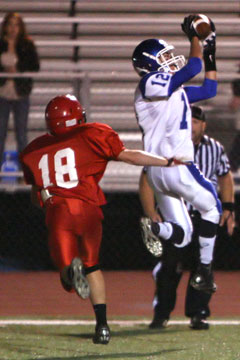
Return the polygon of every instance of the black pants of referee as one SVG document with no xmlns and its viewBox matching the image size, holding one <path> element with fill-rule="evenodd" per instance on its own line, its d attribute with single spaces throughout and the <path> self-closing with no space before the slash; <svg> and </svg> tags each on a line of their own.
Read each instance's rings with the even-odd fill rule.
<svg viewBox="0 0 240 360">
<path fill-rule="evenodd" d="M 174 309 L 176 302 L 177 292 L 177 288 L 183 273 L 183 267 L 190 270 L 189 280 L 199 264 L 199 249 L 198 234 L 200 219 L 200 214 L 195 211 L 192 215 L 193 227 L 194 229 L 192 242 L 186 248 L 177 248 L 168 242 L 164 242 L 164 248 L 163 255 L 161 259 L 162 264 L 156 275 L 156 284 L 155 299 L 157 303 L 154 307 L 154 315 L 159 319 L 170 319 L 170 314 Z M 202 320 L 210 316 L 209 302 L 211 298 L 211 294 L 196 290 L 190 286 L 188 281 L 185 303 L 185 315 L 188 317 L 199 316 Z"/>
</svg>

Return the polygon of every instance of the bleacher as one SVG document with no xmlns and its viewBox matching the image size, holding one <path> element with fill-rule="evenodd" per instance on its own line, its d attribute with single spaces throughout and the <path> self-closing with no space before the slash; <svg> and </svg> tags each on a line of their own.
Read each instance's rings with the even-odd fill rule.
<svg viewBox="0 0 240 360">
<path fill-rule="evenodd" d="M 238 76 L 240 39 L 239 1 L 187 1 L 176 0 L 168 1 L 136 1 L 118 0 L 72 1 L 68 0 L 14 1 L 0 0 L 0 19 L 9 11 L 17 11 L 22 15 L 29 31 L 37 46 L 41 61 L 41 72 L 33 75 L 35 84 L 31 97 L 31 106 L 29 118 L 29 141 L 45 131 L 44 110 L 47 102 L 53 97 L 59 94 L 70 93 L 77 95 L 86 108 L 89 121 L 105 122 L 119 132 L 127 147 L 141 148 L 141 135 L 136 122 L 133 109 L 133 95 L 138 79 L 132 67 L 131 60 L 132 52 L 136 45 L 145 38 L 155 37 L 164 39 L 175 46 L 176 53 L 188 56 L 189 42 L 183 34 L 180 25 L 185 15 L 192 13 L 204 13 L 214 20 L 217 30 L 217 62 L 219 74 L 219 82 L 218 95 L 213 99 L 200 103 L 206 111 L 209 119 L 208 132 L 223 142 L 228 151 L 233 138 L 235 114 L 230 111 L 228 106 L 231 96 L 231 81 Z M 107 190 L 136 190 L 140 169 L 116 163 L 111 163 L 102 182 L 103 188 Z M 10 149 L 15 147 L 14 133 L 11 125 L 6 146 Z M 202 75 L 193 80 L 193 84 L 200 84 Z"/>
</svg>

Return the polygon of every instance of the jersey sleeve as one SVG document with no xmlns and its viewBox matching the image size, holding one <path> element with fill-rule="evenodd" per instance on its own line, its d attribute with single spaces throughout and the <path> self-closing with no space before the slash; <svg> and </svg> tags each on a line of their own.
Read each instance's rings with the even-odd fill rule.
<svg viewBox="0 0 240 360">
<path fill-rule="evenodd" d="M 139 84 L 139 88 L 144 99 L 152 99 L 156 97 L 160 97 L 164 98 L 168 97 L 170 82 L 172 75 L 170 74 L 165 73 L 161 72 L 155 72 L 146 75 L 142 78 Z"/>
<path fill-rule="evenodd" d="M 22 154 L 20 154 L 20 160 L 22 167 L 24 179 L 26 183 L 27 184 L 35 185 L 33 184 L 35 184 L 34 177 L 31 171 L 27 165 L 24 160 L 24 155 Z"/>
<path fill-rule="evenodd" d="M 192 103 L 211 98 L 216 96 L 217 92 L 217 81 L 206 78 L 205 79 L 202 85 L 203 86 L 188 86 L 184 87 L 185 90 L 188 97 L 189 102 Z"/>
<path fill-rule="evenodd" d="M 26 184 L 29 184 L 34 185 L 35 183 L 33 175 L 28 167 L 24 164 L 22 165 L 23 173 Z"/>
<path fill-rule="evenodd" d="M 202 67 L 202 63 L 201 59 L 194 57 L 192 57 L 184 67 L 178 71 L 172 76 L 171 81 L 169 88 L 169 96 L 178 88 L 191 79 L 199 73 L 201 72 Z"/>
<path fill-rule="evenodd" d="M 119 136 L 111 127 L 107 126 L 103 128 L 99 127 L 91 137 L 92 138 L 88 140 L 90 140 L 92 149 L 101 156 L 102 156 L 109 160 L 117 160 L 118 157 L 121 151 L 122 152 L 125 148 L 125 147 Z"/>
</svg>

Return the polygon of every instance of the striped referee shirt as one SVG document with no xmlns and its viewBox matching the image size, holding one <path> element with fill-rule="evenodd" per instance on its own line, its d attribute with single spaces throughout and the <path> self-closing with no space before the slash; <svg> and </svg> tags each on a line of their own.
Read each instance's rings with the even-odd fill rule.
<svg viewBox="0 0 240 360">
<path fill-rule="evenodd" d="M 218 181 L 218 177 L 226 175 L 230 170 L 230 165 L 228 157 L 226 153 L 222 144 L 218 141 L 212 138 L 205 134 L 202 138 L 199 144 L 194 146 L 194 161 L 198 166 L 201 171 L 206 178 L 210 180 L 217 190 Z"/>
<path fill-rule="evenodd" d="M 194 161 L 195 163 L 206 178 L 210 180 L 216 189 L 217 192 L 218 181 L 218 177 L 226 175 L 230 170 L 230 165 L 228 157 L 226 153 L 222 144 L 218 141 L 212 138 L 205 134 L 198 145 L 194 145 Z M 190 203 L 186 202 L 187 209 L 191 213 L 194 209 Z"/>
</svg>

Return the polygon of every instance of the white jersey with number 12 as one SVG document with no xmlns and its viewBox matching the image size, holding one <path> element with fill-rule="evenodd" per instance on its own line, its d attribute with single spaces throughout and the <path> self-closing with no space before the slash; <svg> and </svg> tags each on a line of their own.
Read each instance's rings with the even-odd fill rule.
<svg viewBox="0 0 240 360">
<path fill-rule="evenodd" d="M 191 111 L 187 96 L 183 87 L 180 87 L 169 96 L 169 87 L 171 83 L 172 75 L 160 72 L 155 72 L 142 78 L 139 85 L 136 90 L 135 95 L 135 109 L 138 122 L 143 132 L 144 148 L 146 151 L 169 158 L 175 157 L 184 161 L 193 161 L 194 155 L 193 144 L 191 138 Z"/>
</svg>

